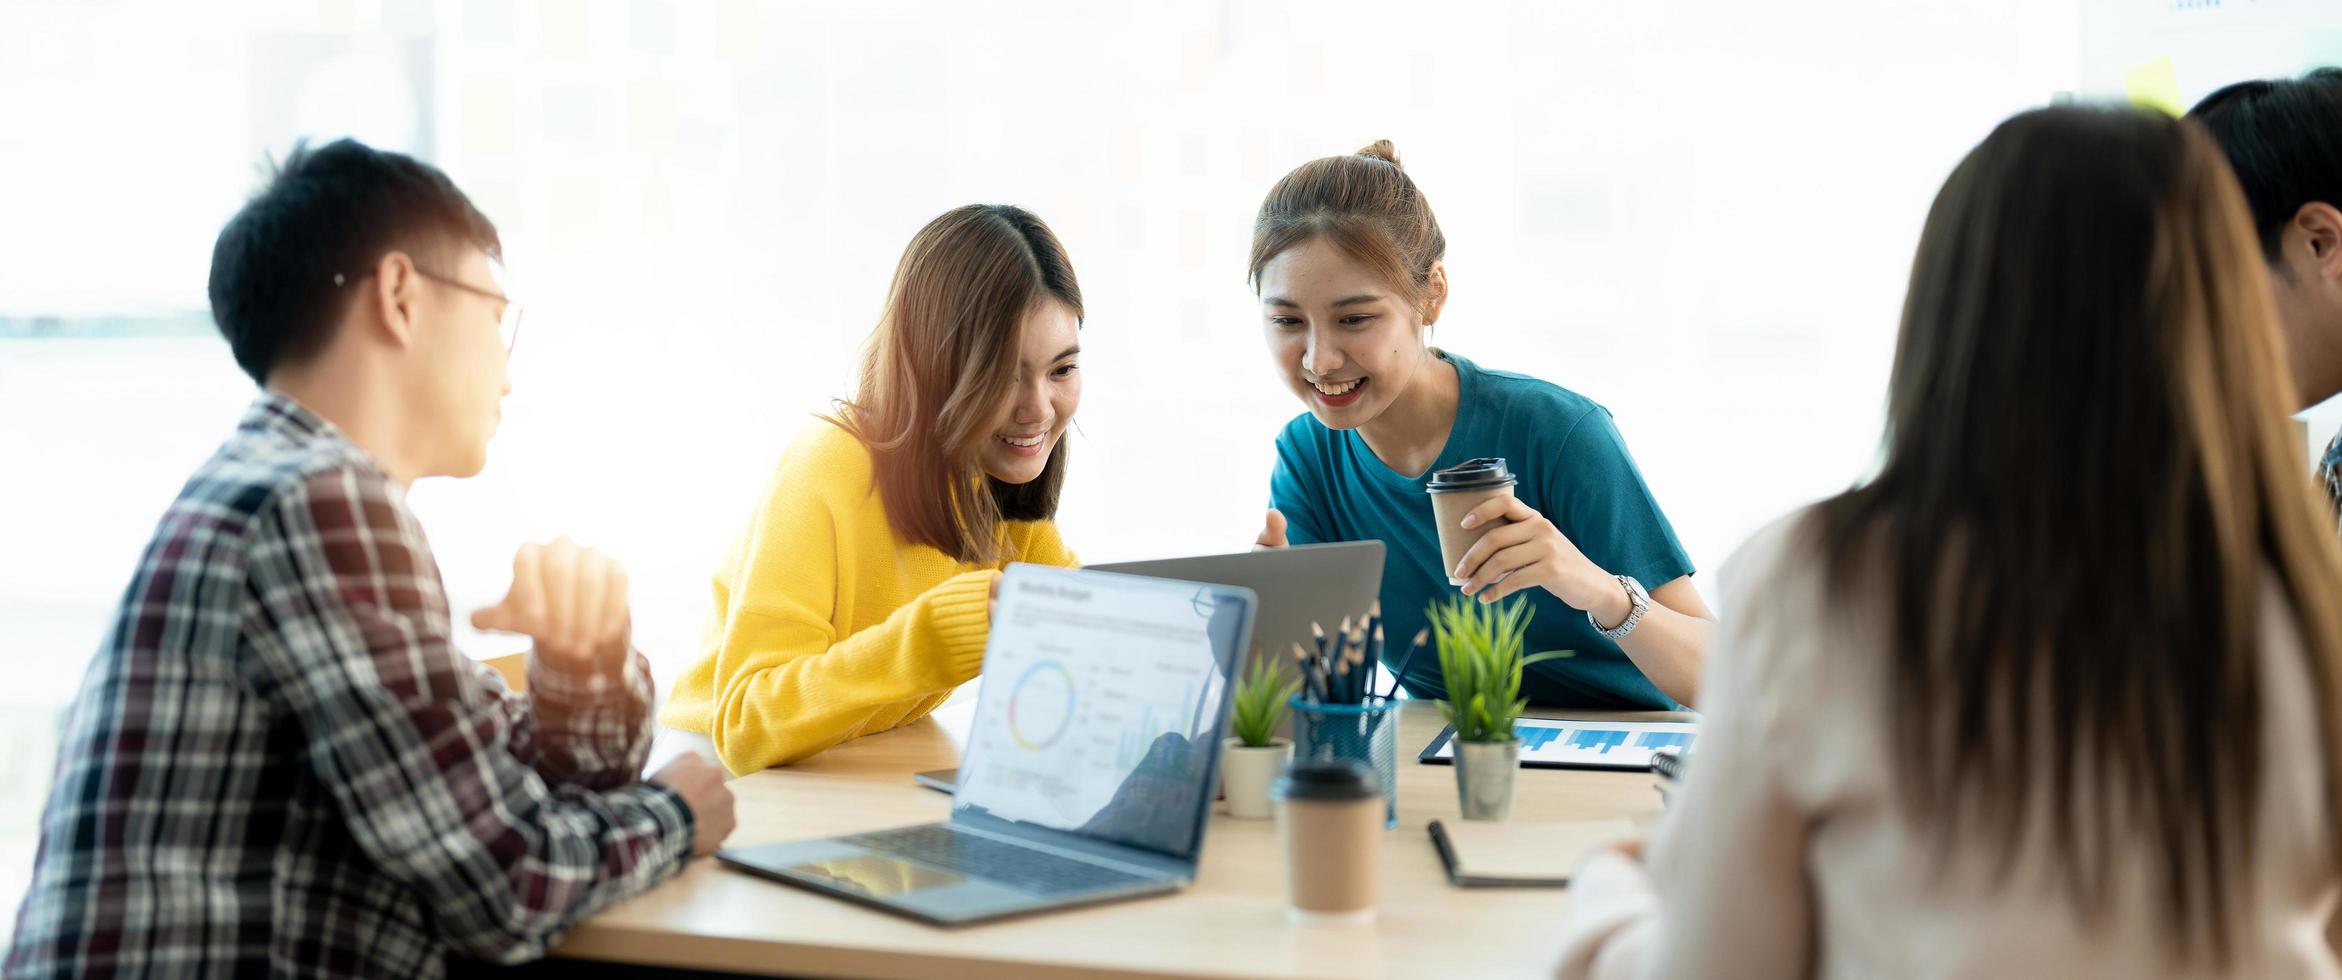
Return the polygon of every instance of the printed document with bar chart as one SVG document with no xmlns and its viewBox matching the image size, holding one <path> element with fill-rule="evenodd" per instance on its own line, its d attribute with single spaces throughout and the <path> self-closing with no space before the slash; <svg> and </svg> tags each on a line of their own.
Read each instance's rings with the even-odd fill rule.
<svg viewBox="0 0 2342 980">
<path fill-rule="evenodd" d="M 1648 769 L 1654 750 L 1671 747 L 1688 752 L 1697 736 L 1697 724 L 1674 722 L 1596 722 L 1521 718 L 1515 722 L 1515 732 L 1522 742 L 1520 760 L 1523 767 L 1624 769 L 1637 770 Z M 1444 728 L 1418 757 L 1425 764 L 1453 764 L 1453 728 Z"/>
</svg>

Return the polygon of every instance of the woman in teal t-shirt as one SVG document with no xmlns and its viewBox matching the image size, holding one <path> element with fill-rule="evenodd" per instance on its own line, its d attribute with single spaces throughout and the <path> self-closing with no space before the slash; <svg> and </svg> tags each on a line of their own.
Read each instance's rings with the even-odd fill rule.
<svg viewBox="0 0 2342 980">
<path fill-rule="evenodd" d="M 1528 635 L 1530 650 L 1570 649 L 1576 656 L 1529 667 L 1523 693 L 1538 704 L 1588 708 L 1665 708 L 1693 704 L 1714 618 L 1688 578 L 1694 569 L 1604 408 L 1583 396 L 1535 378 L 1487 369 L 1426 343 L 1447 295 L 1443 237 L 1428 204 L 1400 167 L 1392 144 L 1380 140 L 1355 154 L 1311 161 L 1272 188 L 1257 220 L 1249 274 L 1261 299 L 1269 350 L 1287 384 L 1310 409 L 1282 431 L 1263 546 L 1380 539 L 1388 548 L 1381 592 L 1392 669 L 1432 603 L 1460 591 L 1488 603 L 1524 593 L 1536 610 Z M 1444 568 L 1426 485 L 1430 473 L 1479 457 L 1504 457 L 1519 481 L 1511 501 L 1492 501 L 1463 520 L 1467 528 L 1502 520 L 1454 569 Z M 1445 692 L 1435 657 L 1417 657 L 1401 680 L 1411 695 L 1438 698 Z"/>
</svg>

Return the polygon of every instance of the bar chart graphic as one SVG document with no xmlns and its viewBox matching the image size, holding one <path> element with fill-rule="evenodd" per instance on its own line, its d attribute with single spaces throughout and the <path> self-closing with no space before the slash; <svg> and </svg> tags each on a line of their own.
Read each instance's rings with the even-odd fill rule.
<svg viewBox="0 0 2342 980">
<path fill-rule="evenodd" d="M 1689 752 L 1697 737 L 1697 724 L 1672 722 L 1593 722 L 1523 718 L 1516 722 L 1515 733 L 1521 742 L 1521 763 L 1527 767 L 1647 769 L 1653 752 L 1664 747 Z M 1446 732 L 1421 756 L 1424 762 L 1447 762 L 1453 759 L 1452 737 Z"/>
</svg>

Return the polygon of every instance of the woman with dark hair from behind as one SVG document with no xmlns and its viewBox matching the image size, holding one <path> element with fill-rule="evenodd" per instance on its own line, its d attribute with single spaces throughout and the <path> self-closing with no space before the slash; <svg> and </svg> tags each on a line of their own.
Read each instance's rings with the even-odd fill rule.
<svg viewBox="0 0 2342 980">
<path fill-rule="evenodd" d="M 700 660 L 678 679 L 661 722 L 708 735 L 721 762 L 735 775 L 799 760 L 850 738 L 895 728 L 924 717 L 979 671 L 989 632 L 989 599 L 1007 562 L 1074 566 L 1053 519 L 1066 468 L 1065 433 L 1080 403 L 1078 332 L 1084 308 L 1066 250 L 1043 222 L 1022 208 L 969 204 L 931 220 L 905 249 L 864 360 L 857 394 L 829 418 L 811 421 L 781 457 L 754 516 L 718 570 Z"/>
<path fill-rule="evenodd" d="M 2322 929 L 2337 896 L 2337 655 L 2342 653 L 2342 567 L 2285 421 L 2294 404 L 2260 257 L 2235 180 L 2197 125 L 2133 110 L 2052 108 L 2006 121 L 1957 167 L 1931 209 L 1917 252 L 1892 377 L 1882 465 L 1873 479 L 1760 532 L 1724 567 L 1724 625 L 1704 686 L 1710 711 L 1687 784 L 1647 845 L 1596 851 L 1576 876 L 1561 974 L 1568 977 L 2006 976 L 2235 977 L 2337 975 Z"/>
</svg>

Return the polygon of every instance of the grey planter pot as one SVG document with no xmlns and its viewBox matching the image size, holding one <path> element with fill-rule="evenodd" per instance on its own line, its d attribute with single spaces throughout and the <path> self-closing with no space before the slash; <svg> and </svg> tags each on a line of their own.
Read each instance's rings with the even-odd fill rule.
<svg viewBox="0 0 2342 980">
<path fill-rule="evenodd" d="M 1499 742 L 1457 742 L 1454 762 L 1462 819 L 1499 822 L 1508 821 L 1513 804 L 1521 744 L 1517 738 Z"/>
</svg>

